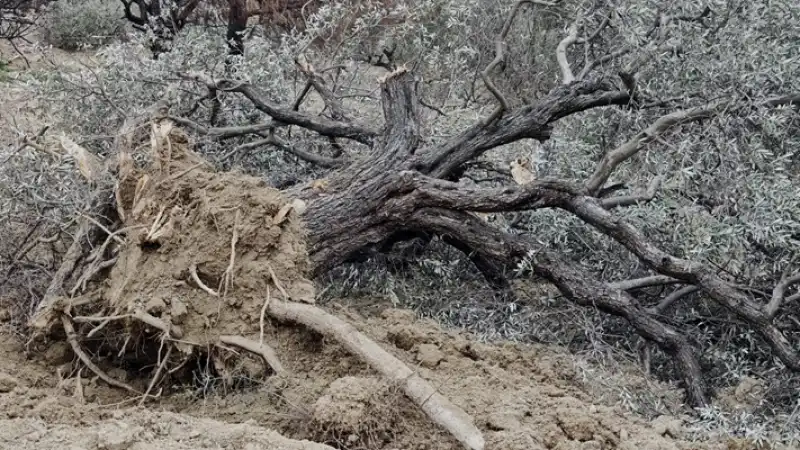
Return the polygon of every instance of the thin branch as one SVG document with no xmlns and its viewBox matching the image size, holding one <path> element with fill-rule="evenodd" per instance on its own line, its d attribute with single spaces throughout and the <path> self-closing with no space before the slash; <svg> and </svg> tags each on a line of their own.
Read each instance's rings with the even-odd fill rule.
<svg viewBox="0 0 800 450">
<path fill-rule="evenodd" d="M 327 108 L 331 110 L 331 115 L 334 120 L 339 120 L 351 122 L 352 121 L 345 112 L 342 103 L 336 97 L 333 92 L 328 89 L 320 75 L 314 71 L 313 65 L 297 57 L 294 62 L 298 68 L 308 79 L 308 81 L 322 98 Z"/>
<path fill-rule="evenodd" d="M 593 174 L 585 184 L 587 191 L 594 194 L 600 190 L 617 167 L 622 163 L 637 153 L 648 144 L 673 127 L 686 123 L 710 117 L 718 111 L 720 106 L 706 106 L 675 112 L 661 117 L 648 127 L 620 146 L 607 153 L 598 164 Z"/>
<path fill-rule="evenodd" d="M 647 287 L 658 286 L 681 283 L 680 281 L 668 276 L 660 275 L 651 276 L 635 279 L 613 282 L 608 284 L 610 288 L 621 290 L 628 290 L 639 289 Z"/>
<path fill-rule="evenodd" d="M 373 144 L 375 137 L 379 135 L 378 131 L 363 125 L 328 119 L 310 115 L 296 111 L 292 108 L 283 108 L 271 102 L 251 84 L 243 81 L 233 80 L 214 80 L 205 74 L 194 72 L 180 73 L 181 77 L 202 83 L 209 89 L 217 89 L 223 91 L 240 93 L 249 100 L 259 110 L 270 116 L 275 120 L 286 124 L 299 126 L 318 133 L 323 136 L 348 138 L 369 146 Z"/>
<path fill-rule="evenodd" d="M 677 289 L 668 295 L 660 302 L 655 306 L 651 308 L 648 308 L 648 312 L 654 315 L 663 315 L 664 312 L 677 301 L 688 295 L 700 291 L 699 287 L 690 285 Z"/>
<path fill-rule="evenodd" d="M 299 111 L 299 109 L 305 99 L 313 86 L 311 81 L 308 79 L 304 87 L 301 91 L 294 103 L 292 107 L 293 111 Z"/>
<path fill-rule="evenodd" d="M 505 63 L 505 40 L 518 13 L 523 5 L 528 4 L 546 6 L 554 6 L 554 3 L 532 0 L 519 0 L 514 6 L 508 16 L 501 31 L 495 39 L 495 57 L 486 67 L 481 73 L 481 77 L 486 87 L 498 101 L 499 105 L 491 115 L 481 122 L 485 125 L 492 123 L 506 111 L 508 110 L 508 103 L 505 97 L 499 90 L 489 76 L 498 65 Z"/>
<path fill-rule="evenodd" d="M 600 58 L 592 60 L 591 62 L 587 62 L 586 64 L 579 74 L 577 78 L 579 80 L 585 79 L 588 74 L 595 68 L 602 65 L 619 58 L 631 52 L 631 48 L 626 47 L 626 48 L 619 49 L 605 55 Z"/>
<path fill-rule="evenodd" d="M 634 205 L 651 201 L 655 198 L 659 188 L 664 178 L 658 175 L 649 185 L 644 193 L 624 196 L 612 197 L 601 200 L 601 204 L 606 208 L 609 209 Z"/>
<path fill-rule="evenodd" d="M 585 38 L 578 39 L 577 43 L 586 44 L 590 43 L 596 39 L 600 34 L 610 23 L 611 17 L 611 13 L 604 18 L 604 19 L 595 31 L 589 36 Z"/>
<path fill-rule="evenodd" d="M 794 284 L 800 283 L 800 273 L 797 273 L 791 276 L 784 275 L 773 290 L 771 299 L 764 309 L 766 315 L 771 319 L 775 317 L 785 299 L 786 290 Z"/>
<path fill-rule="evenodd" d="M 249 134 L 254 134 L 274 129 L 282 125 L 273 121 L 250 125 L 226 127 L 207 127 L 191 120 L 187 118 L 171 115 L 167 117 L 181 126 L 187 127 L 199 133 L 213 138 L 222 139 L 226 139 Z"/>
<path fill-rule="evenodd" d="M 345 162 L 341 159 L 331 158 L 308 152 L 291 145 L 281 138 L 274 134 L 270 134 L 265 138 L 240 145 L 230 151 L 222 157 L 223 160 L 227 159 L 234 154 L 269 145 L 273 146 L 289 153 L 307 162 L 318 165 L 322 167 L 329 168 L 339 167 Z"/>
</svg>

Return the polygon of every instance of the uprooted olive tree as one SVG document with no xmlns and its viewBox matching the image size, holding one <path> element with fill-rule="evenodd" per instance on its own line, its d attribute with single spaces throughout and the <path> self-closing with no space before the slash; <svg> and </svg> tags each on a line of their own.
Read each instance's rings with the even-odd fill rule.
<svg viewBox="0 0 800 450">
<path fill-rule="evenodd" d="M 528 1 L 517 1 L 497 38 L 493 58 L 477 75 L 495 103 L 493 111 L 446 139 L 432 140 L 424 134 L 424 85 L 411 65 L 383 64 L 391 70 L 378 81 L 384 123 L 371 123 L 346 108 L 324 77 L 329 67 L 316 67 L 302 54 L 295 63 L 306 84 L 295 104 L 277 104 L 254 83 L 237 79 L 218 79 L 201 72 L 183 71 L 179 76 L 200 88 L 199 97 L 214 102 L 222 96 L 239 96 L 266 120 L 228 126 L 202 123 L 166 100 L 138 121 L 127 121 L 115 146 L 121 155 L 134 151 L 133 130 L 151 127 L 153 152 L 147 160 L 156 163 L 157 171 L 140 173 L 130 191 L 133 199 L 103 191 L 95 198 L 97 215 L 110 218 L 111 228 L 94 220 L 86 220 L 31 323 L 42 328 L 42 316 L 59 317 L 70 342 L 79 349 L 70 312 L 76 303 L 62 300 L 74 287 L 66 278 L 91 278 L 109 266 L 118 267 L 119 260 L 100 251 L 88 256 L 87 239 L 109 246 L 123 235 L 136 237 L 119 245 L 139 244 L 143 255 L 160 244 L 158 239 L 168 231 L 173 204 L 155 204 L 136 213 L 149 220 L 130 222 L 126 219 L 151 186 L 180 185 L 187 175 L 206 166 L 202 160 L 176 158 L 183 166 L 170 166 L 177 137 L 167 131 L 175 127 L 214 138 L 252 137 L 245 147 L 273 146 L 327 171 L 325 178 L 287 188 L 281 194 L 293 212 L 265 209 L 277 225 L 286 214 L 302 221 L 307 245 L 309 279 L 369 252 L 389 248 L 394 242 L 435 237 L 464 253 L 497 289 L 509 289 L 508 280 L 520 265 L 557 287 L 568 300 L 625 319 L 638 334 L 670 355 L 680 374 L 690 403 L 703 405 L 710 401 L 696 350 L 686 335 L 670 320 L 670 308 L 698 291 L 755 332 L 787 370 L 800 371 L 800 356 L 778 321 L 788 306 L 800 298 L 795 286 L 800 276 L 791 263 L 769 292 L 743 285 L 703 259 L 674 255 L 620 213 L 623 208 L 653 200 L 659 193 L 661 178 L 657 177 L 638 193 L 616 196 L 610 181 L 622 166 L 673 134 L 702 132 L 697 124 L 722 116 L 737 117 L 782 107 L 796 115 L 800 94 L 780 91 L 757 99 L 745 94 L 708 97 L 699 94 L 666 100 L 653 97 L 637 74 L 648 61 L 629 46 L 597 54 L 591 43 L 618 22 L 614 13 L 590 27 L 591 21 L 574 21 L 554 50 L 561 80 L 556 88 L 522 105 L 516 107 L 498 83 L 500 69 L 511 64 L 505 43 L 510 29 L 526 5 L 542 11 L 550 6 Z M 534 179 L 522 177 L 493 188 L 461 181 L 477 160 L 494 149 L 523 140 L 548 141 L 561 120 L 605 107 L 633 111 L 653 109 L 664 112 L 642 129 L 630 130 L 621 144 L 604 152 L 586 179 Z M 610 282 L 579 266 L 538 237 L 497 227 L 484 218 L 485 213 L 556 210 L 580 220 L 635 256 L 650 271 L 646 277 Z M 313 306 L 266 301 L 261 314 L 296 321 L 331 334 L 345 343 L 352 334 Z M 729 18 L 718 12 L 711 25 L 705 22 L 712 13 L 707 9 L 688 15 L 670 15 L 662 11 L 642 38 L 664 52 L 680 51 L 669 40 L 669 23 L 688 22 L 722 28 Z M 208 269 L 185 261 L 186 267 L 175 277 L 215 298 L 220 296 L 237 268 L 237 259 L 231 256 L 229 265 Z M 170 336 L 172 326 L 142 309 L 81 319 L 90 322 L 135 319 Z M 282 132 L 295 126 L 326 139 L 333 150 L 327 155 L 298 147 Z M 237 234 L 248 220 L 231 210 L 227 216 L 231 229 L 220 227 L 234 256 L 238 245 L 245 245 Z M 375 355 L 380 350 L 360 337 L 347 345 L 384 369 L 395 364 Z M 106 163 L 86 163 L 101 172 L 115 173 L 119 193 L 127 161 L 120 155 Z M 651 286 L 667 286 L 671 289 L 657 304 L 645 305 L 636 295 L 636 290 Z M 324 103 L 324 115 L 306 112 L 300 107 L 312 89 Z M 272 355 L 260 353 L 265 346 L 228 336 L 228 344 L 252 348 L 278 372 Z M 446 418 L 440 421 L 465 442 L 471 441 L 473 431 Z M 282 290 L 270 264 L 263 265 L 273 295 Z M 634 58 L 610 71 L 603 69 L 631 53 Z M 188 205 L 194 205 L 191 192 L 178 189 Z M 93 302 L 80 288 L 71 293 L 84 295 L 81 306 Z M 405 391 L 426 405 L 420 390 Z M 286 301 L 295 297 L 285 292 L 280 295 Z M 351 144 L 357 151 L 340 151 Z"/>
</svg>

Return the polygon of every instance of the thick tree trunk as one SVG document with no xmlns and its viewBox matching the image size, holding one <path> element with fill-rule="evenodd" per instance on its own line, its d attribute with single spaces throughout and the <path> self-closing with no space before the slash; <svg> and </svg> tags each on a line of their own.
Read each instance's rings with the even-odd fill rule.
<svg viewBox="0 0 800 450">
<path fill-rule="evenodd" d="M 244 54 L 244 46 L 243 35 L 246 29 L 247 25 L 248 16 L 246 0 L 229 0 L 229 13 L 226 37 L 229 55 L 234 56 L 239 56 Z"/>
</svg>

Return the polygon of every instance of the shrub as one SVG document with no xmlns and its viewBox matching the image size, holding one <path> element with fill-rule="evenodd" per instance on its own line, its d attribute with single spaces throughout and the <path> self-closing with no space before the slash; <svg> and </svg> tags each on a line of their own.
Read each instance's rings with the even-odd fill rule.
<svg viewBox="0 0 800 450">
<path fill-rule="evenodd" d="M 122 11 L 118 2 L 110 0 L 61 0 L 50 5 L 46 13 L 45 30 L 45 37 L 46 41 L 56 47 L 68 50 L 77 50 L 82 48 L 102 46 L 114 41 L 123 36 L 125 23 L 122 19 Z"/>
</svg>

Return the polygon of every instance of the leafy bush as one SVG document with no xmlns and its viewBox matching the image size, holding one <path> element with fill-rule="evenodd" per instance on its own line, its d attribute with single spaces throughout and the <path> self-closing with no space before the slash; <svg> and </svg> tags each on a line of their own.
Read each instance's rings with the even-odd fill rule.
<svg viewBox="0 0 800 450">
<path fill-rule="evenodd" d="M 60 0 L 50 4 L 46 13 L 45 30 L 45 39 L 53 46 L 67 50 L 76 50 L 88 47 L 98 47 L 114 41 L 123 36 L 125 24 L 119 2 L 111 0 Z"/>
</svg>

